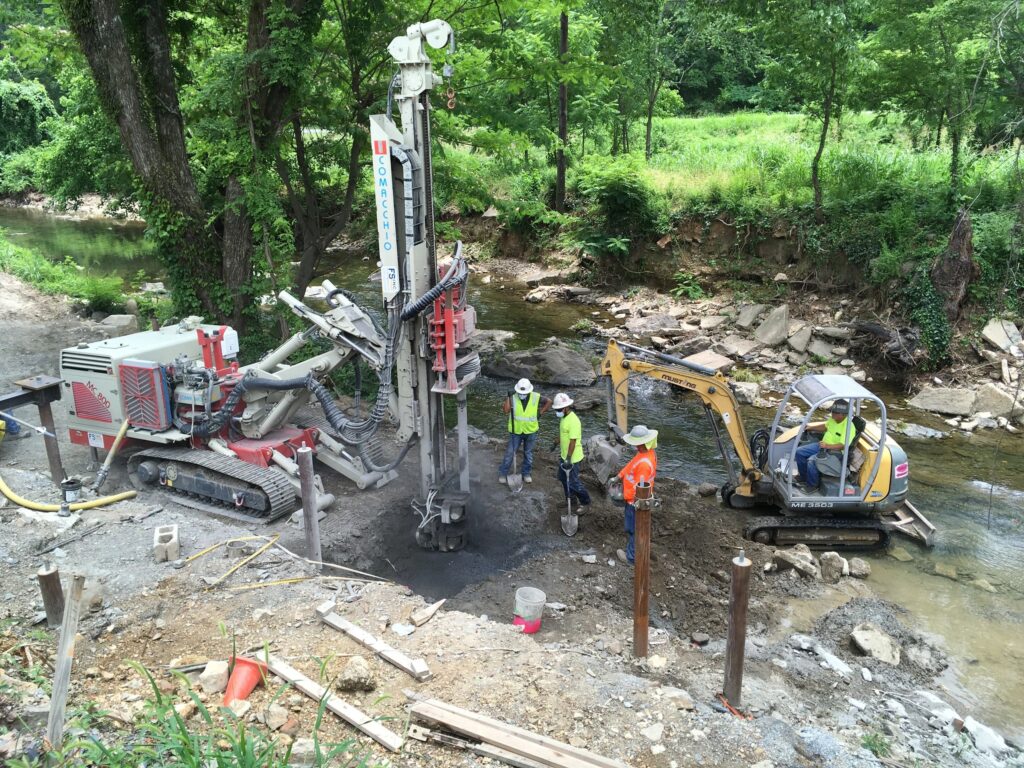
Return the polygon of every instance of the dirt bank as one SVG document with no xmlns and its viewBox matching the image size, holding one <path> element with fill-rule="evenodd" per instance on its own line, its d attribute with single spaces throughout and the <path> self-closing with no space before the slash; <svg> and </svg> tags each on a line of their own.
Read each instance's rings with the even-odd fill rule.
<svg viewBox="0 0 1024 768">
<path fill-rule="evenodd" d="M 151 560 L 152 530 L 158 525 L 178 524 L 185 558 L 232 537 L 281 534 L 280 544 L 301 553 L 302 531 L 286 522 L 254 527 L 206 517 L 152 493 L 104 510 L 86 512 L 67 537 L 102 522 L 104 527 L 45 556 L 34 555 L 41 544 L 56 542 L 58 517 L 36 520 L 9 504 L 0 509 L 0 576 L 5 649 L 27 642 L 35 668 L 20 649 L 1 664 L 30 688 L 49 677 L 54 643 L 29 629 L 40 606 L 34 573 L 46 561 L 56 562 L 64 574 L 84 573 L 89 588 L 72 682 L 71 710 L 91 704 L 107 714 L 92 724 L 98 739 L 125 738 L 146 713 L 147 684 L 129 661 L 154 669 L 163 692 L 185 703 L 185 682 L 167 675 L 166 666 L 229 656 L 232 649 L 271 643 L 276 653 L 313 678 L 335 679 L 353 654 L 366 655 L 379 684 L 375 691 L 343 696 L 396 731 L 404 731 L 408 688 L 640 766 L 859 766 L 875 760 L 863 743 L 890 754 L 901 764 L 1002 766 L 1020 757 L 1011 751 L 993 757 L 920 702 L 920 687 L 949 700 L 922 665 L 893 668 L 857 653 L 848 642 L 848 624 L 872 617 L 903 646 L 922 646 L 941 662 L 943 653 L 913 631 L 913 618 L 876 601 L 868 583 L 844 579 L 835 587 L 801 580 L 795 573 L 764 573 L 770 550 L 740 539 L 743 515 L 723 509 L 683 483 L 658 484 L 663 503 L 654 523 L 650 659 L 631 657 L 632 574 L 613 554 L 624 543 L 619 507 L 598 494 L 575 539 L 564 538 L 557 524 L 562 503 L 551 455 L 540 451 L 532 485 L 515 497 L 494 481 L 498 443 L 475 442 L 471 468 L 476 496 L 471 546 L 453 556 L 422 552 L 412 542 L 413 516 L 407 511 L 416 466 L 403 466 L 402 479 L 379 490 L 360 493 L 332 474 L 324 479 L 339 499 L 324 521 L 326 550 L 334 562 L 370 571 L 393 583 L 373 584 L 314 578 L 284 585 L 271 582 L 313 574 L 311 568 L 274 549 L 211 589 L 209 584 L 233 566 L 218 550 L 179 567 Z M 1 321 L 13 353 L 0 359 L 0 383 L 36 372 L 55 372 L 57 353 L 92 328 L 5 275 Z M 720 706 L 729 562 L 742 545 L 754 561 L 743 706 L 752 719 L 735 717 Z M 431 668 L 433 679 L 420 684 L 318 621 L 314 608 L 328 599 L 338 601 L 338 612 Z M 30 497 L 54 499 L 41 441 L 36 437 L 0 444 L 0 472 L 15 489 Z M 485 765 L 484 758 L 410 741 L 401 755 L 388 754 L 362 738 L 359 744 L 377 758 L 398 766 Z M 509 624 L 514 589 L 527 584 L 545 590 L 549 604 L 540 633 L 525 637 Z M 311 736 L 316 720 L 316 703 L 285 690 L 278 698 L 298 720 L 295 738 Z M 406 637 L 394 631 L 425 598 L 449 598 L 436 618 Z M 63 443 L 65 463 L 71 473 L 89 475 L 89 453 Z M 338 742 L 355 732 L 328 715 L 320 738 Z M 253 694 L 251 725 L 280 689 L 274 684 Z M 793 639 L 794 632 L 807 633 L 822 649 L 850 667 L 846 673 L 802 641 Z M 126 485 L 119 462 L 106 490 Z M 229 722 L 231 715 L 215 714 L 215 723 Z"/>
</svg>

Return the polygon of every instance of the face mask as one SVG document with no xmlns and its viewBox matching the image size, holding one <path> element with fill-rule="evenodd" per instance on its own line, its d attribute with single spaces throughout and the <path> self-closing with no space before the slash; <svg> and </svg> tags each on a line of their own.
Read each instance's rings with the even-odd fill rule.
<svg viewBox="0 0 1024 768">
<path fill-rule="evenodd" d="M 530 395 L 519 394 L 519 398 L 522 402 L 526 402 L 529 396 Z"/>
<path fill-rule="evenodd" d="M 559 418 L 563 418 L 565 414 L 563 410 L 559 410 L 555 412 L 557 417 Z"/>
</svg>

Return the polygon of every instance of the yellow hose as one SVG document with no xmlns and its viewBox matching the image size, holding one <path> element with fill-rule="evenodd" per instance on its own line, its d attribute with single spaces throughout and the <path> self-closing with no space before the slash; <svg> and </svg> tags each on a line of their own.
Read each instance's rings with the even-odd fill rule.
<svg viewBox="0 0 1024 768">
<path fill-rule="evenodd" d="M 60 511 L 60 505 L 36 502 L 25 499 L 15 494 L 0 476 L 0 493 L 16 505 L 29 509 L 44 512 L 56 512 Z M 90 501 L 71 503 L 69 507 L 71 511 L 77 511 L 96 508 L 133 498 L 137 495 L 135 491 L 128 491 L 122 493 L 98 498 Z"/>
</svg>

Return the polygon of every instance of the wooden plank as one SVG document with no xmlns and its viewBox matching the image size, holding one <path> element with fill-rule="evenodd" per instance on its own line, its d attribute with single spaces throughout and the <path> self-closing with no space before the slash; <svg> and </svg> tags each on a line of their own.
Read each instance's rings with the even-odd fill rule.
<svg viewBox="0 0 1024 768">
<path fill-rule="evenodd" d="M 47 726 L 46 739 L 53 749 L 60 749 L 62 744 L 66 706 L 74 656 L 75 644 L 80 613 L 80 606 L 84 587 L 85 577 L 80 575 L 74 575 L 65 605 L 54 675 Z"/>
<path fill-rule="evenodd" d="M 261 655 L 271 673 L 289 683 L 302 693 L 319 702 L 324 702 L 324 707 L 391 751 L 399 751 L 404 743 L 401 737 L 355 707 L 349 704 L 280 659 L 271 655 Z"/>
<path fill-rule="evenodd" d="M 417 627 L 421 626 L 429 621 L 444 604 L 447 600 L 443 599 L 428 606 L 425 606 L 413 612 L 410 618 L 413 624 Z"/>
<path fill-rule="evenodd" d="M 434 699 L 420 699 L 409 709 L 412 716 L 440 725 L 461 734 L 536 761 L 551 768 L 629 768 L 626 764 L 502 722 Z"/>
<path fill-rule="evenodd" d="M 375 636 L 333 612 L 335 606 L 333 602 L 328 601 L 317 607 L 317 613 L 323 622 L 353 639 L 358 643 L 371 650 L 383 659 L 410 675 L 418 681 L 422 682 L 428 680 L 432 675 L 424 659 L 412 659 Z"/>
<path fill-rule="evenodd" d="M 59 572 L 56 566 L 51 564 L 40 568 L 37 575 L 47 620 L 48 626 L 52 628 L 58 626 L 62 623 L 65 606 L 65 601 Z"/>
<path fill-rule="evenodd" d="M 500 761 L 518 768 L 544 768 L 541 764 L 493 746 L 466 740 L 439 731 L 435 731 L 415 724 L 409 724 L 408 737 L 424 742 L 431 741 L 448 746 L 473 752 L 478 755 Z"/>
</svg>

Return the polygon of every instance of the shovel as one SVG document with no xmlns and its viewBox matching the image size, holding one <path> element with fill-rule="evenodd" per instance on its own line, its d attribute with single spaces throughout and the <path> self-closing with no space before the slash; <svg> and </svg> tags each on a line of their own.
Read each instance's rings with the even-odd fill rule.
<svg viewBox="0 0 1024 768">
<path fill-rule="evenodd" d="M 567 510 L 560 518 L 561 528 L 564 534 L 569 537 L 574 536 L 578 530 L 578 516 L 573 513 L 572 504 L 572 498 L 570 493 L 568 493 L 568 488 L 569 472 L 560 467 L 560 470 L 565 477 L 565 481 Z"/>
</svg>

